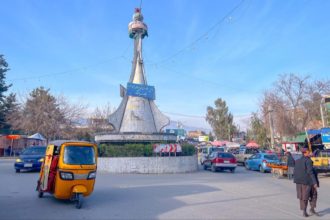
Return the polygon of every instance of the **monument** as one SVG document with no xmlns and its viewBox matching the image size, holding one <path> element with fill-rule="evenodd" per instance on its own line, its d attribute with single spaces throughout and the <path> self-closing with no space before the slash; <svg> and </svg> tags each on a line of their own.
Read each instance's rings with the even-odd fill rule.
<svg viewBox="0 0 330 220">
<path fill-rule="evenodd" d="M 144 71 L 144 65 L 142 55 L 142 41 L 146 35 L 148 37 L 148 30 L 147 26 L 143 21 L 143 16 L 140 8 L 136 8 L 133 17 L 133 21 L 128 24 L 129 37 L 134 40 L 134 53 L 130 78 L 126 88 L 120 84 L 120 95 L 122 99 L 121 103 L 115 112 L 110 116 L 109 121 L 114 129 L 111 133 L 96 136 L 95 140 L 100 143 L 109 142 L 125 142 L 172 142 L 176 141 L 176 136 L 172 134 L 163 133 L 162 130 L 165 126 L 169 124 L 169 118 L 162 114 L 155 104 L 154 102 L 156 97 L 155 92 L 155 87 L 147 84 L 147 80 Z"/>
</svg>

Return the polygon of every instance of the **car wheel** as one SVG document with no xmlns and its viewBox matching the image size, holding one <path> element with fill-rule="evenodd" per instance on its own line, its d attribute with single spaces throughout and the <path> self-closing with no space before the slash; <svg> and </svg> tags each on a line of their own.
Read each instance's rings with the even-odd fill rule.
<svg viewBox="0 0 330 220">
<path fill-rule="evenodd" d="M 42 198 L 44 193 L 40 191 L 38 193 L 38 197 L 41 198 Z"/>
<path fill-rule="evenodd" d="M 205 163 L 203 166 L 204 171 L 205 170 L 207 170 L 207 165 Z"/>
<path fill-rule="evenodd" d="M 263 167 L 262 166 L 262 165 L 259 166 L 259 170 L 261 173 L 265 173 L 265 171 Z"/>
<path fill-rule="evenodd" d="M 229 170 L 231 171 L 229 172 L 234 173 L 235 172 L 235 168 L 233 168 Z"/>
<path fill-rule="evenodd" d="M 211 170 L 212 172 L 216 172 L 216 168 L 212 163 L 211 165 Z"/>
<path fill-rule="evenodd" d="M 20 173 L 20 169 L 16 169 L 16 171 L 15 169 L 16 173 Z"/>
<path fill-rule="evenodd" d="M 246 170 L 250 170 L 250 166 L 249 168 L 248 163 L 245 163 L 245 166 Z"/>
</svg>

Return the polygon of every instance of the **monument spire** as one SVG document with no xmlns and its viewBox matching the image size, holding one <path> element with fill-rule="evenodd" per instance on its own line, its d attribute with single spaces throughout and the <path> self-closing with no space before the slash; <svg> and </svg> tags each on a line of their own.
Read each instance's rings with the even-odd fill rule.
<svg viewBox="0 0 330 220">
<path fill-rule="evenodd" d="M 154 102 L 155 98 L 155 88 L 147 84 L 147 80 L 145 74 L 142 53 L 142 41 L 146 35 L 148 37 L 148 27 L 143 21 L 143 16 L 140 8 L 136 8 L 133 16 L 133 20 L 128 24 L 129 37 L 134 40 L 134 49 L 131 75 L 127 84 L 127 88 L 121 87 L 120 93 L 123 98 L 121 103 L 116 111 L 110 116 L 109 120 L 110 124 L 114 127 L 114 131 L 120 133 L 141 133 L 145 134 L 160 133 L 163 127 L 169 124 L 169 119 L 159 111 Z"/>
</svg>

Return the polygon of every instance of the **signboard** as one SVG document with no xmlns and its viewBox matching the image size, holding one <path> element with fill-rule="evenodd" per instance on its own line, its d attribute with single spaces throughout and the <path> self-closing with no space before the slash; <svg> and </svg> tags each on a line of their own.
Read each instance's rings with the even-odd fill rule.
<svg viewBox="0 0 330 220">
<path fill-rule="evenodd" d="M 126 95 L 129 96 L 133 96 L 145 98 L 151 100 L 155 100 L 155 90 L 154 86 L 150 86 L 142 84 L 128 83 L 127 84 L 127 88 Z"/>
<path fill-rule="evenodd" d="M 330 142 L 330 128 L 322 128 L 321 130 L 322 142 L 324 144 L 328 144 L 329 146 Z"/>
<path fill-rule="evenodd" d="M 199 136 L 198 139 L 199 142 L 208 142 L 209 140 L 209 136 Z"/>
<path fill-rule="evenodd" d="M 154 153 L 161 153 L 178 152 L 182 152 L 182 150 L 181 145 L 177 144 L 156 144 L 152 147 L 154 148 Z"/>
<path fill-rule="evenodd" d="M 316 135 L 321 133 L 321 130 L 315 129 L 309 129 L 308 131 L 307 129 L 307 134 L 310 135 Z"/>
</svg>

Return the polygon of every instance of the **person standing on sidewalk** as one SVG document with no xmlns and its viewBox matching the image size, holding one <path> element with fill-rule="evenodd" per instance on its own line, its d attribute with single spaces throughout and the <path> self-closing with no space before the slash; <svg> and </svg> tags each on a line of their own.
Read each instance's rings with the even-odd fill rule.
<svg viewBox="0 0 330 220">
<path fill-rule="evenodd" d="M 286 152 L 287 158 L 288 173 L 287 174 L 289 180 L 291 180 L 293 178 L 295 163 L 295 161 L 291 153 L 290 152 Z"/>
<path fill-rule="evenodd" d="M 313 162 L 310 158 L 310 151 L 306 148 L 301 149 L 303 156 L 299 159 L 295 161 L 294 176 L 294 183 L 296 183 L 297 197 L 300 201 L 300 208 L 303 212 L 304 218 L 309 216 L 307 212 L 308 200 L 310 203 L 310 214 L 318 216 L 320 215 L 315 211 L 317 199 L 317 187 L 319 187 L 319 184 L 316 172 L 313 168 Z"/>
</svg>

